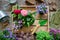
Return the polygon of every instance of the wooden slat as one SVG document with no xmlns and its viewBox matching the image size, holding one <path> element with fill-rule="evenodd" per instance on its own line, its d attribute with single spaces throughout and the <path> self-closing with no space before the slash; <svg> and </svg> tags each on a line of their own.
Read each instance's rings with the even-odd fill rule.
<svg viewBox="0 0 60 40">
<path fill-rule="evenodd" d="M 37 26 L 32 25 L 34 26 L 26 27 L 21 28 L 23 29 L 18 30 L 17 33 L 21 32 L 22 31 L 27 32 L 31 32 L 31 28 L 32 29 Z M 38 32 L 41 30 L 48 31 L 47 26 L 41 26 L 43 27 L 39 27 L 38 30 L 35 31 Z M 15 32 L 15 33 L 16 33 L 16 32 Z"/>
<path fill-rule="evenodd" d="M 27 1 L 31 3 L 31 4 L 35 4 L 35 0 L 25 0 Z"/>
<path fill-rule="evenodd" d="M 29 8 L 33 7 L 36 7 L 36 5 L 20 5 L 20 7 L 31 7 Z"/>
</svg>

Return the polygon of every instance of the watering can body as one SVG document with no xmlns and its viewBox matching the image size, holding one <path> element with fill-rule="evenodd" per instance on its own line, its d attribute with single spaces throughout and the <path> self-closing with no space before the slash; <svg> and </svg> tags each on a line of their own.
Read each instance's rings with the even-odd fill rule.
<svg viewBox="0 0 60 40">
<path fill-rule="evenodd" d="M 9 20 L 9 16 L 5 13 L 6 12 L 0 11 L 0 22 L 7 22 L 5 21 Z"/>
</svg>

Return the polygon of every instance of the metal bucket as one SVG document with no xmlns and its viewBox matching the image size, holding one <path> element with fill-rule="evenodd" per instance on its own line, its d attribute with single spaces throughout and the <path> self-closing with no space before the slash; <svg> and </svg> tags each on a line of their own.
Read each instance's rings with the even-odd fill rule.
<svg viewBox="0 0 60 40">
<path fill-rule="evenodd" d="M 16 4 L 17 2 L 17 0 L 8 0 L 10 4 Z"/>
<path fill-rule="evenodd" d="M 3 11 L 0 10 L 0 22 L 3 22 L 1 23 L 8 21 L 9 20 L 9 16 Z"/>
</svg>

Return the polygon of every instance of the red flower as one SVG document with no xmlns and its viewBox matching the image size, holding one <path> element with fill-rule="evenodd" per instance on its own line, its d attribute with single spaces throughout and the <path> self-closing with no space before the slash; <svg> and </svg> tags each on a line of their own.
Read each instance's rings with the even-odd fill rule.
<svg viewBox="0 0 60 40">
<path fill-rule="evenodd" d="M 14 14 L 20 14 L 21 12 L 21 10 L 14 10 L 14 12 L 13 10 Z"/>
</svg>

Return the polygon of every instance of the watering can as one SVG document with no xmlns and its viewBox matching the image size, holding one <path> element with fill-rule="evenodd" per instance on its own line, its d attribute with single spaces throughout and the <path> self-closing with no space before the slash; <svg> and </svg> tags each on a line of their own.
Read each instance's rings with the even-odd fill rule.
<svg viewBox="0 0 60 40">
<path fill-rule="evenodd" d="M 3 22 L 1 23 L 8 21 L 9 20 L 9 16 L 3 11 L 0 10 L 0 22 Z"/>
</svg>

